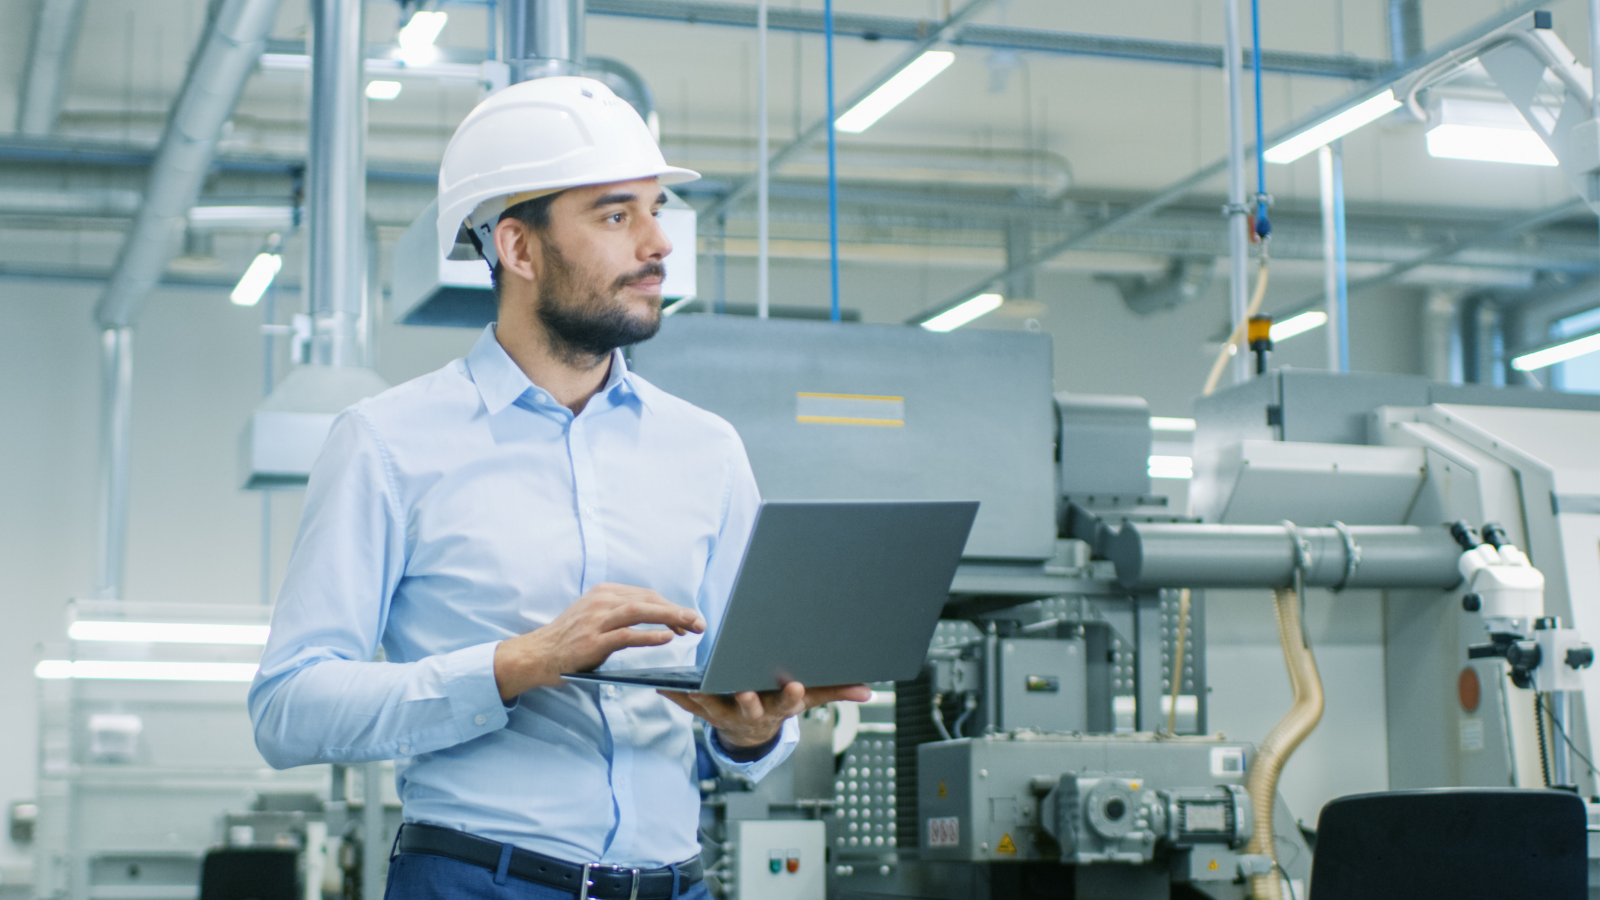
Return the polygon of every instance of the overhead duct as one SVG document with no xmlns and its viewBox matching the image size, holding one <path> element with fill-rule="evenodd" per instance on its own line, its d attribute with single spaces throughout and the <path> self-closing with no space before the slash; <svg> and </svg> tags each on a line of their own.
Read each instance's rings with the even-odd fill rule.
<svg viewBox="0 0 1600 900">
<path fill-rule="evenodd" d="M 38 4 L 38 11 L 29 52 L 27 68 L 24 74 L 17 119 L 17 131 L 24 135 L 41 136 L 51 134 L 62 103 L 62 97 L 70 71 L 83 8 L 83 0 L 43 0 Z"/>
<path fill-rule="evenodd" d="M 101 461 L 99 559 L 95 595 L 102 598 L 120 598 L 125 565 L 132 374 L 132 327 L 150 290 L 157 284 L 181 241 L 189 208 L 194 204 L 212 159 L 223 124 L 231 114 L 246 79 L 256 65 L 277 12 L 279 0 L 225 0 L 212 6 L 212 16 L 174 105 L 152 163 L 145 194 L 95 314 L 102 333 Z"/>
<path fill-rule="evenodd" d="M 308 164 L 308 298 L 313 327 L 309 363 L 295 367 L 255 411 L 241 438 L 241 474 L 245 488 L 259 489 L 304 484 L 336 415 L 348 405 L 389 387 L 377 374 L 366 367 L 368 255 L 365 215 L 365 100 L 363 95 L 362 42 L 364 11 L 363 0 L 312 0 L 312 86 Z"/>
<path fill-rule="evenodd" d="M 1178 307 L 1203 294 L 1209 286 L 1215 270 L 1215 261 L 1210 257 L 1176 257 L 1170 263 L 1165 273 L 1155 280 L 1142 275 L 1098 275 L 1095 280 L 1112 284 L 1116 287 L 1124 303 L 1135 313 L 1146 315 Z"/>
<path fill-rule="evenodd" d="M 395 321 L 401 324 L 481 328 L 497 316 L 497 300 L 493 294 L 488 267 L 473 247 L 463 241 L 445 258 L 438 251 L 437 201 L 419 215 L 395 244 L 392 290 Z M 620 89 L 617 93 L 638 110 L 654 136 L 660 133 L 651 90 L 638 73 L 619 61 L 599 58 L 587 63 L 583 49 L 584 0 L 524 0 L 506 3 L 503 55 L 513 83 L 560 75 L 588 75 Z M 696 295 L 696 210 L 667 189 L 668 202 L 658 215 L 662 228 L 678 252 L 669 258 L 661 292 L 667 304 Z"/>
</svg>

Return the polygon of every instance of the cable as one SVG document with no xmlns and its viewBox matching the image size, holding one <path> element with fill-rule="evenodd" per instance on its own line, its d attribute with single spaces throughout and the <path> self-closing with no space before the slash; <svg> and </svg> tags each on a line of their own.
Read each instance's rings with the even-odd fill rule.
<svg viewBox="0 0 1600 900">
<path fill-rule="evenodd" d="M 1271 225 L 1267 215 L 1268 199 L 1265 182 L 1264 155 L 1265 147 L 1263 117 L 1261 48 L 1259 0 L 1251 0 L 1252 28 L 1252 57 L 1255 110 L 1255 149 L 1258 187 L 1257 196 L 1257 213 L 1254 227 L 1257 239 L 1264 242 L 1271 233 Z"/>
<path fill-rule="evenodd" d="M 1244 341 L 1249 318 L 1257 314 L 1263 301 L 1268 280 L 1268 257 L 1266 248 L 1263 244 L 1255 293 L 1245 315 L 1221 348 L 1203 389 L 1203 396 L 1209 396 L 1214 393 L 1226 368 L 1228 360 L 1231 356 L 1230 347 L 1240 347 Z"/>
<path fill-rule="evenodd" d="M 1290 900 L 1299 900 L 1294 888 L 1293 881 L 1282 865 L 1274 861 L 1274 868 L 1282 875 L 1284 883 L 1288 888 L 1290 896 Z"/>
<path fill-rule="evenodd" d="M 1535 701 L 1536 727 L 1538 738 L 1539 759 L 1544 787 L 1549 788 L 1551 785 L 1551 781 L 1545 731 L 1543 722 L 1544 714 L 1544 707 L 1541 693 L 1535 690 L 1534 697 Z"/>
<path fill-rule="evenodd" d="M 964 737 L 963 728 L 966 721 L 970 715 L 977 707 L 977 702 L 975 696 L 969 693 L 966 697 L 965 706 L 963 711 L 957 718 L 951 730 L 953 737 L 957 738 Z"/>
<path fill-rule="evenodd" d="M 1600 780 L 1600 771 L 1590 759 L 1580 751 L 1575 746 L 1559 721 L 1555 719 L 1552 711 L 1551 722 L 1569 750 L 1585 763 L 1590 773 Z"/>
</svg>

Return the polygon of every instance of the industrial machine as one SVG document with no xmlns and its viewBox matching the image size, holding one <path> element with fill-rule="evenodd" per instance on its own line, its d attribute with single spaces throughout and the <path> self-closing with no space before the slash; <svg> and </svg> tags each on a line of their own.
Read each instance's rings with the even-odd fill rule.
<svg viewBox="0 0 1600 900">
<path fill-rule="evenodd" d="M 1015 331 L 933 334 L 917 329 L 684 315 L 632 352 L 632 367 L 661 387 L 726 417 L 742 434 L 763 494 L 770 498 L 973 498 L 984 504 L 921 678 L 880 688 L 864 709 L 812 714 L 793 762 L 753 787 L 712 778 L 704 782 L 706 853 L 723 896 L 762 897 L 739 835 L 754 820 L 821 820 L 829 852 L 827 897 L 1066 897 L 1116 898 L 1261 895 L 1263 878 L 1304 897 L 1312 849 L 1273 786 L 1251 797 L 1252 774 L 1284 764 L 1282 748 L 1214 735 L 1207 726 L 1204 589 L 1353 590 L 1349 603 L 1386 598 L 1390 786 L 1541 785 L 1533 690 L 1541 696 L 1551 783 L 1588 782 L 1569 768 L 1561 731 L 1585 750 L 1589 730 L 1564 701 L 1592 675 L 1582 629 L 1593 628 L 1600 577 L 1600 466 L 1575 449 L 1600 440 L 1600 401 L 1566 395 L 1435 385 L 1416 378 L 1276 371 L 1199 403 L 1191 516 L 1152 496 L 1147 468 L 1153 433 L 1141 399 L 1051 394 L 1049 338 Z M 1477 686 L 1472 709 L 1463 708 L 1467 671 Z"/>
</svg>

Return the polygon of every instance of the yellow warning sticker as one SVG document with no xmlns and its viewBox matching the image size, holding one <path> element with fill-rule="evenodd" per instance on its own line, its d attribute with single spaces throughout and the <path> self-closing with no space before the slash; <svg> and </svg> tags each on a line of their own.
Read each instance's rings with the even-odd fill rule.
<svg viewBox="0 0 1600 900">
<path fill-rule="evenodd" d="M 1017 854 L 1017 849 L 1009 833 L 1005 833 L 996 847 L 996 852 L 1006 854 Z"/>
<path fill-rule="evenodd" d="M 947 798 L 947 792 L 946 783 L 941 779 L 938 789 L 938 798 L 943 799 Z"/>
<path fill-rule="evenodd" d="M 796 396 L 796 422 L 803 424 L 904 427 L 904 397 L 890 396 L 800 392 Z"/>
<path fill-rule="evenodd" d="M 1208 868 L 1211 871 L 1216 871 L 1220 868 L 1217 859 L 1212 859 L 1209 863 Z"/>
</svg>

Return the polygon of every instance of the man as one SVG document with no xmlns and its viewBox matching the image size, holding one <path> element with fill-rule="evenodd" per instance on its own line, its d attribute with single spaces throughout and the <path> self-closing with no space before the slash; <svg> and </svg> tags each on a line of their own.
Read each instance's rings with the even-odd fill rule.
<svg viewBox="0 0 1600 900">
<path fill-rule="evenodd" d="M 337 418 L 308 484 L 302 522 L 250 702 L 258 747 L 273 766 L 395 758 L 405 821 L 390 868 L 389 896 L 401 898 L 514 897 L 701 898 L 694 715 L 703 719 L 708 750 L 722 767 L 757 780 L 785 758 L 797 740 L 793 716 L 820 702 L 867 699 L 865 686 L 809 690 L 798 684 L 730 698 L 564 682 L 560 673 L 603 667 L 692 665 L 708 623 L 719 622 L 758 506 L 757 490 L 739 437 L 726 422 L 661 391 L 627 370 L 619 348 L 651 337 L 660 325 L 663 261 L 672 248 L 655 217 L 665 199 L 661 186 L 699 176 L 667 165 L 640 117 L 598 81 L 553 77 L 513 86 L 487 99 L 461 124 L 440 165 L 440 251 L 450 251 L 463 225 L 494 273 L 500 315 L 465 359 L 356 405 Z"/>
</svg>

